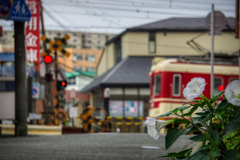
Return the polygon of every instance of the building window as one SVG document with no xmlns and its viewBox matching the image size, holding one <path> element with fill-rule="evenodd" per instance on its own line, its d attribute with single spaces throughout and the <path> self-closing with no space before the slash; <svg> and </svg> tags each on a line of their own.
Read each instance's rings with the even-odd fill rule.
<svg viewBox="0 0 240 160">
<path fill-rule="evenodd" d="M 149 32 L 149 53 L 156 53 L 156 32 Z"/>
<path fill-rule="evenodd" d="M 76 77 L 71 77 L 69 78 L 68 79 L 68 85 L 75 85 L 77 83 L 75 81 Z"/>
<path fill-rule="evenodd" d="M 176 96 L 180 96 L 180 88 L 181 84 L 180 86 L 181 82 L 181 75 L 177 74 L 174 74 L 173 77 L 173 95 Z"/>
<path fill-rule="evenodd" d="M 108 35 L 105 36 L 106 40 L 107 42 L 109 38 L 109 36 Z"/>
<path fill-rule="evenodd" d="M 82 60 L 82 54 L 73 54 L 73 61 L 78 61 Z"/>
<path fill-rule="evenodd" d="M 76 32 L 75 34 L 74 32 L 73 36 L 77 36 Z"/>
<path fill-rule="evenodd" d="M 0 91 L 14 91 L 15 89 L 15 82 L 13 81 L 0 81 Z"/>
<path fill-rule="evenodd" d="M 159 95 L 161 90 L 160 88 L 161 82 L 161 76 L 160 75 L 156 75 L 155 77 L 154 88 L 154 95 Z"/>
<path fill-rule="evenodd" d="M 97 46 L 97 49 L 101 49 L 102 47 L 101 46 Z"/>
<path fill-rule="evenodd" d="M 222 78 L 218 77 L 214 77 L 214 88 L 213 95 L 215 96 L 219 94 L 223 89 L 223 82 Z"/>
<path fill-rule="evenodd" d="M 76 66 L 75 65 L 73 69 L 75 70 L 73 71 L 76 71 L 82 72 L 82 67 Z"/>
<path fill-rule="evenodd" d="M 121 46 L 121 40 L 117 40 L 115 44 L 115 59 L 116 63 L 120 62 L 122 59 Z"/>
<path fill-rule="evenodd" d="M 51 33 L 53 32 L 48 32 L 49 35 L 53 34 Z"/>
<path fill-rule="evenodd" d="M 57 33 L 57 36 L 61 36 L 61 33 Z"/>
<path fill-rule="evenodd" d="M 75 40 L 74 38 L 74 42 L 77 42 L 76 38 Z"/>
<path fill-rule="evenodd" d="M 95 68 L 93 67 L 86 67 L 86 71 L 89 72 L 95 72 Z"/>
<path fill-rule="evenodd" d="M 98 37 L 99 38 L 102 36 L 99 34 Z"/>
<path fill-rule="evenodd" d="M 89 40 L 88 43 L 91 44 L 91 40 Z"/>
<path fill-rule="evenodd" d="M 229 83 L 235 80 L 238 80 L 238 78 L 230 78 L 229 81 Z"/>
<path fill-rule="evenodd" d="M 102 43 L 100 42 L 102 41 L 98 41 L 98 44 Z"/>
<path fill-rule="evenodd" d="M 86 61 L 96 62 L 95 61 L 95 57 L 96 56 L 87 54 L 86 57 Z"/>
</svg>

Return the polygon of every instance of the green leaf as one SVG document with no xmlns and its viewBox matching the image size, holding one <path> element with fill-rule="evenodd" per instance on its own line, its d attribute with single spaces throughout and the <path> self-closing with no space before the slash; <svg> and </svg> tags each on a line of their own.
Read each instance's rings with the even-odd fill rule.
<svg viewBox="0 0 240 160">
<path fill-rule="evenodd" d="M 202 101 L 200 100 L 195 100 L 193 101 L 185 102 L 182 106 L 186 105 L 184 104 L 194 103 L 198 103 L 198 104 Z"/>
<path fill-rule="evenodd" d="M 191 122 L 189 120 L 185 119 L 180 119 L 176 118 L 175 120 L 174 118 L 174 123 L 180 123 L 189 124 Z"/>
<path fill-rule="evenodd" d="M 186 155 L 184 154 L 188 153 L 192 151 L 192 148 L 191 148 L 189 149 L 188 149 L 178 152 L 178 155 Z"/>
<path fill-rule="evenodd" d="M 198 106 L 194 106 L 189 112 L 182 115 L 180 116 L 182 117 L 187 116 L 191 116 L 194 111 L 197 110 Z"/>
<path fill-rule="evenodd" d="M 178 112 L 178 108 L 177 108 L 173 110 L 172 113 L 177 113 Z"/>
<path fill-rule="evenodd" d="M 210 110 L 214 109 L 213 108 L 211 104 L 208 100 L 209 99 L 204 99 L 204 101 L 207 105 Z"/>
<path fill-rule="evenodd" d="M 230 118 L 228 123 L 226 124 L 224 124 L 224 128 L 226 131 L 227 132 L 232 132 L 236 130 L 240 127 L 240 115 L 236 118 L 232 117 Z"/>
<path fill-rule="evenodd" d="M 189 138 L 191 140 L 196 142 L 206 140 L 206 136 L 204 135 L 199 135 Z"/>
<path fill-rule="evenodd" d="M 158 116 L 155 118 L 163 117 L 171 115 L 173 111 L 170 111 L 166 113 Z"/>
<path fill-rule="evenodd" d="M 182 114 L 183 112 L 183 111 L 191 107 L 192 106 L 188 106 L 184 107 L 178 107 L 178 109 Z"/>
<path fill-rule="evenodd" d="M 216 157 L 220 156 L 220 150 L 215 146 L 211 146 L 210 149 L 210 155 L 214 157 Z"/>
<path fill-rule="evenodd" d="M 167 134 L 165 138 L 165 150 L 166 150 L 171 147 L 174 142 L 182 135 L 184 135 L 188 133 L 192 128 L 193 127 L 188 127 L 190 128 L 187 128 L 184 130 L 183 131 L 176 128 L 171 128 L 167 130 Z"/>
<path fill-rule="evenodd" d="M 224 153 L 223 158 L 224 156 L 224 160 L 238 160 L 237 155 L 237 153 L 233 150 L 228 150 Z"/>
<path fill-rule="evenodd" d="M 225 99 L 219 104 L 218 109 L 223 109 L 228 106 L 228 101 Z"/>
<path fill-rule="evenodd" d="M 207 145 L 203 146 L 202 146 L 197 150 L 199 151 L 209 149 L 209 146 Z"/>
<path fill-rule="evenodd" d="M 213 142 L 218 143 L 219 141 L 219 132 L 211 131 L 209 131 L 208 134 L 213 141 Z"/>
<path fill-rule="evenodd" d="M 198 151 L 190 157 L 190 160 L 209 160 L 210 159 L 209 150 L 210 149 L 205 149 L 207 150 L 202 150 Z"/>
<path fill-rule="evenodd" d="M 194 114 L 197 114 L 195 115 L 201 116 L 205 116 L 205 113 L 201 112 L 198 112 Z"/>
</svg>

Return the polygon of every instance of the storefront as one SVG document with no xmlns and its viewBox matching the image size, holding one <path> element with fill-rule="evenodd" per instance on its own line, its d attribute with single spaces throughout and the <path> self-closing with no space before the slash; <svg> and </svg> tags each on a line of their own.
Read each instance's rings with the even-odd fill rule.
<svg viewBox="0 0 240 160">
<path fill-rule="evenodd" d="M 109 119 L 118 120 L 122 122 L 123 120 L 132 124 L 136 122 L 137 124 L 144 119 L 144 117 L 148 116 L 149 102 L 149 84 L 150 80 L 149 76 L 150 66 L 151 68 L 152 57 L 146 56 L 130 56 L 120 62 L 115 66 L 99 77 L 97 78 L 90 84 L 80 91 L 80 93 L 90 93 L 91 106 L 96 108 L 96 115 L 99 109 L 99 115 L 100 113 L 100 108 L 104 107 Z"/>
</svg>

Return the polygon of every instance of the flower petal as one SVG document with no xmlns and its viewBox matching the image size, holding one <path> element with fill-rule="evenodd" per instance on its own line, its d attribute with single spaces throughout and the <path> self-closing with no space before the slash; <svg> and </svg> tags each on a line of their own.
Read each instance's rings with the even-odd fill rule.
<svg viewBox="0 0 240 160">
<path fill-rule="evenodd" d="M 205 87 L 206 84 L 205 79 L 204 79 L 200 77 L 195 77 L 197 78 L 194 78 L 188 83 L 186 87 L 183 91 L 184 97 L 189 100 L 193 100 L 195 98 L 199 97 L 202 93 L 204 91 Z"/>
<path fill-rule="evenodd" d="M 225 90 L 225 96 L 229 103 L 232 103 L 234 105 L 240 106 L 240 98 L 237 97 L 240 95 L 240 80 L 235 80 L 230 83 L 228 85 Z"/>
<path fill-rule="evenodd" d="M 156 120 L 156 118 L 153 118 L 147 117 L 147 120 L 145 121 L 145 125 L 150 126 L 155 126 Z"/>
<path fill-rule="evenodd" d="M 157 131 L 155 127 L 155 125 L 153 126 L 147 126 L 148 130 L 148 134 L 153 138 L 156 140 L 160 137 L 160 133 L 158 132 Z"/>
</svg>

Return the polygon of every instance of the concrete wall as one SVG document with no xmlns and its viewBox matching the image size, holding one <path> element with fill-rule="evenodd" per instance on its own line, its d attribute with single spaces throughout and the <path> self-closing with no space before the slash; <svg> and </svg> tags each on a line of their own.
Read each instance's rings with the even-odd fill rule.
<svg viewBox="0 0 240 160">
<path fill-rule="evenodd" d="M 15 93 L 11 91 L 12 92 L 0 92 L 0 119 L 15 119 Z"/>
</svg>

